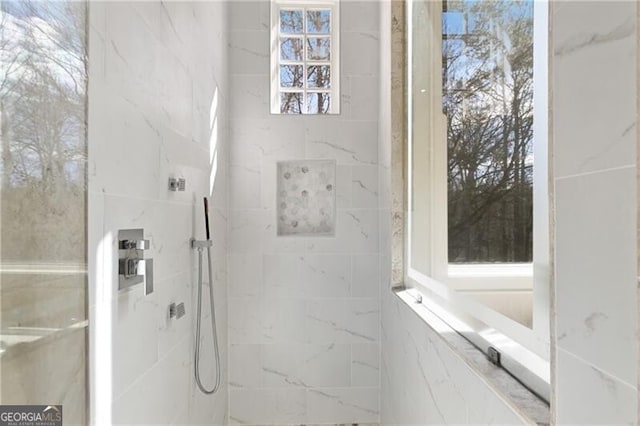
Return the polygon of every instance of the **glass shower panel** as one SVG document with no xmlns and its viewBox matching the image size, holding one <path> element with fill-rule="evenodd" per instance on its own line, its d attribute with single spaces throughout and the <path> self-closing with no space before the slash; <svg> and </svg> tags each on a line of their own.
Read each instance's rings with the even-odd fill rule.
<svg viewBox="0 0 640 426">
<path fill-rule="evenodd" d="M 86 227 L 87 219 L 86 160 L 87 156 L 86 115 L 87 58 L 86 53 L 86 3 L 67 1 L 53 2 L 2 0 L 0 12 L 0 96 L 2 157 L 0 168 L 0 404 L 63 405 L 64 424 L 86 424 L 86 364 L 87 312 Z"/>
</svg>

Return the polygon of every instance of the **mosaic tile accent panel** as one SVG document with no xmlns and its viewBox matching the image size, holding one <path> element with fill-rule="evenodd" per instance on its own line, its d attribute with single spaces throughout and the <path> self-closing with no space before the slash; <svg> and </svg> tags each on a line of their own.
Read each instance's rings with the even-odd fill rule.
<svg viewBox="0 0 640 426">
<path fill-rule="evenodd" d="M 277 168 L 277 204 L 278 224 L 277 228 L 278 236 L 298 235 L 303 236 L 333 236 L 335 232 L 335 211 L 336 207 L 335 186 L 336 164 L 334 160 L 302 160 L 294 161 L 279 162 Z"/>
</svg>

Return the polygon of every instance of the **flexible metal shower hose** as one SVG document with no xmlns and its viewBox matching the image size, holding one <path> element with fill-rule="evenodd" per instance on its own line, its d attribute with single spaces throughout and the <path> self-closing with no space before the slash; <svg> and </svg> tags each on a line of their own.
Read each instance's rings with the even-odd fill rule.
<svg viewBox="0 0 640 426">
<path fill-rule="evenodd" d="M 213 294 L 213 280 L 211 254 L 211 245 L 207 249 L 209 288 L 209 294 L 211 317 L 212 332 L 216 366 L 216 376 L 215 383 L 212 389 L 207 389 L 202 383 L 199 370 L 201 330 L 202 298 L 203 276 L 202 248 L 198 248 L 198 298 L 196 335 L 194 361 L 195 369 L 195 376 L 196 382 L 200 390 L 206 394 L 213 394 L 218 390 L 220 383 L 220 360 L 216 324 L 215 308 Z"/>
</svg>

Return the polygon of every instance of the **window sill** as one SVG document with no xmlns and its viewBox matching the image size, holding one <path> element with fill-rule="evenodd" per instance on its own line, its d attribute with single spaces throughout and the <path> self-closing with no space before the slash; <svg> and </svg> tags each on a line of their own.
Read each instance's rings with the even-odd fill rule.
<svg viewBox="0 0 640 426">
<path fill-rule="evenodd" d="M 550 408 L 548 404 L 532 392 L 502 368 L 496 366 L 489 361 L 484 354 L 458 333 L 422 303 L 417 303 L 415 297 L 406 288 L 394 289 L 395 295 L 401 300 L 437 334 L 481 379 L 517 413 L 530 423 L 541 425 L 550 425 Z"/>
</svg>

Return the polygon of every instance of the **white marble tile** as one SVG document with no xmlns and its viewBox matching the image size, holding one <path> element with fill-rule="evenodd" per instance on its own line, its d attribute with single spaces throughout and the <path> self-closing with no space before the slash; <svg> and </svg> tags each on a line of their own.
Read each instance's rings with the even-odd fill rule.
<svg viewBox="0 0 640 426">
<path fill-rule="evenodd" d="M 193 97 L 192 101 L 193 119 L 191 132 L 193 141 L 208 150 L 210 147 L 223 148 L 224 144 L 224 132 L 226 129 L 226 113 L 220 106 L 228 104 L 222 93 L 221 88 L 212 75 L 208 73 L 208 68 L 204 67 L 194 70 L 194 77 L 198 82 L 193 81 L 192 86 Z"/>
<path fill-rule="evenodd" d="M 271 210 L 264 210 L 262 213 L 262 232 L 254 236 L 254 240 L 259 235 L 262 241 L 262 251 L 265 253 L 299 253 L 304 252 L 306 239 L 298 236 L 292 236 L 282 237 L 277 235 L 277 227 L 276 223 L 277 219 L 276 212 Z M 315 237 L 313 239 L 329 239 L 332 237 Z"/>
<path fill-rule="evenodd" d="M 349 77 L 349 89 L 345 94 L 349 95 L 348 106 L 348 113 L 347 118 L 353 120 L 363 120 L 374 121 L 378 116 L 378 91 L 375 90 L 379 83 L 378 76 L 359 75 Z"/>
<path fill-rule="evenodd" d="M 348 31 L 378 31 L 380 26 L 380 19 L 379 4 L 375 2 L 363 1 L 354 1 L 351 0 L 342 2 L 340 11 L 342 22 L 348 22 Z"/>
<path fill-rule="evenodd" d="M 232 30 L 229 34 L 229 66 L 233 73 L 238 75 L 243 74 L 266 74 L 270 68 L 270 50 L 269 48 L 270 40 L 267 33 L 262 29 L 258 31 L 240 30 Z"/>
<path fill-rule="evenodd" d="M 210 173 L 217 173 L 216 179 L 220 178 L 220 174 L 227 171 L 218 157 L 215 171 L 212 169 L 208 147 L 206 148 L 169 129 L 160 129 L 161 134 L 159 154 L 160 158 L 159 164 L 155 173 L 159 177 L 155 184 L 155 192 L 148 194 L 161 199 L 186 203 L 190 203 L 195 199 L 209 194 Z M 184 178 L 186 182 L 186 191 L 168 191 L 168 177 Z M 215 182 L 217 190 L 221 187 L 220 182 Z"/>
<path fill-rule="evenodd" d="M 278 323 L 277 313 L 272 309 L 267 309 L 262 298 L 228 298 L 229 309 L 228 326 L 229 343 L 245 344 L 254 343 L 270 343 L 275 340 L 274 329 Z"/>
<path fill-rule="evenodd" d="M 268 2 L 262 1 L 240 1 L 231 3 L 229 17 L 229 27 L 238 30 L 247 30 L 268 31 L 270 23 L 270 6 Z"/>
<path fill-rule="evenodd" d="M 623 166 L 635 163 L 635 143 L 637 119 L 635 93 L 637 76 L 636 63 L 636 30 L 634 21 L 630 17 L 635 15 L 636 6 L 635 2 L 593 2 L 581 3 L 563 2 L 562 7 L 555 7 L 553 40 L 554 70 L 552 77 L 554 117 L 562 117 L 562 122 L 553 127 L 555 161 L 555 176 L 559 177 Z M 575 78 L 577 71 L 581 78 Z"/>
<path fill-rule="evenodd" d="M 336 207 L 339 209 L 344 209 L 352 206 L 352 166 L 344 166 L 338 165 L 336 168 Z"/>
<path fill-rule="evenodd" d="M 89 187 L 96 192 L 104 192 L 104 233 L 107 245 L 103 275 L 108 281 L 104 299 L 111 302 L 111 338 L 113 342 L 113 395 L 123 394 L 113 404 L 113 423 L 180 423 L 179 416 L 186 412 L 188 419 L 222 424 L 226 414 L 227 399 L 224 387 L 214 398 L 198 399 L 190 371 L 194 306 L 195 257 L 189 246 L 189 237 L 203 235 L 201 196 L 210 193 L 210 171 L 217 170 L 210 214 L 214 238 L 214 283 L 220 339 L 226 342 L 226 255 L 229 243 L 227 236 L 227 98 L 228 91 L 227 77 L 226 6 L 221 2 L 183 3 L 95 3 L 90 8 L 92 30 L 90 80 L 91 87 L 89 126 Z M 142 227 L 153 244 L 146 255 L 155 259 L 156 291 L 150 296 L 141 296 L 141 287 L 117 294 L 114 248 L 118 229 Z M 173 322 L 166 319 L 167 303 L 174 301 L 185 301 L 188 316 Z M 167 190 L 168 176 L 186 177 L 188 191 L 172 193 Z M 206 382 L 212 378 L 213 363 L 203 361 L 202 368 Z M 226 382 L 226 345 L 221 345 L 222 381 Z M 211 337 L 202 335 L 203 353 L 211 350 Z M 205 324 L 210 310 L 205 306 Z M 210 156 L 209 150 L 215 148 L 217 155 Z M 93 342 L 102 336 L 92 336 Z"/>
<path fill-rule="evenodd" d="M 306 389 L 235 389 L 231 388 L 229 393 L 230 403 L 230 414 L 229 418 L 230 424 L 298 424 L 306 422 Z"/>
<path fill-rule="evenodd" d="M 352 95 L 351 86 L 351 76 L 346 75 L 342 74 L 340 81 L 340 103 L 341 101 L 340 109 L 340 113 L 341 117 L 347 118 L 351 118 L 351 99 Z"/>
<path fill-rule="evenodd" d="M 636 266 L 636 210 L 635 191 L 612 191 L 611 188 L 634 188 L 636 178 L 635 167 L 620 170 L 593 174 L 558 180 L 556 184 L 556 283 L 557 331 L 558 346 L 592 363 L 602 370 L 628 383 L 635 382 L 637 375 L 637 359 L 636 352 L 637 340 L 635 328 L 628 325 L 635 322 Z M 625 350 L 612 350 L 612 348 L 625 348 Z"/>
<path fill-rule="evenodd" d="M 255 210 L 230 210 L 229 230 L 230 254 L 245 254 L 252 253 L 257 254 L 261 252 L 262 246 L 262 235 L 265 231 L 263 226 L 265 217 L 264 212 Z"/>
<path fill-rule="evenodd" d="M 354 253 L 377 253 L 379 249 L 378 220 L 378 215 L 377 210 L 346 210 L 345 213 L 347 217 L 350 237 L 352 244 L 352 249 Z"/>
<path fill-rule="evenodd" d="M 637 393 L 635 388 L 596 368 L 562 349 L 557 352 L 558 370 L 562 373 L 558 378 L 556 400 L 557 406 L 556 423 L 561 424 L 635 424 L 637 412 Z"/>
<path fill-rule="evenodd" d="M 270 114 L 269 100 L 268 71 L 263 75 L 238 75 L 232 74 L 230 77 L 231 92 L 234 95 L 230 97 L 230 110 L 231 118 L 268 119 Z"/>
<path fill-rule="evenodd" d="M 378 166 L 352 166 L 352 208 L 378 208 Z"/>
<path fill-rule="evenodd" d="M 90 185 L 94 190 L 142 197 L 149 194 L 157 194 L 157 184 L 160 180 L 159 170 L 160 152 L 160 140 L 157 125 L 148 122 L 143 114 L 134 106 L 116 94 L 109 93 L 110 89 L 96 89 L 93 95 L 102 101 L 96 106 L 95 114 L 101 116 L 89 122 L 94 125 L 90 131 L 91 142 L 90 167 Z M 128 173 L 113 173 L 113 169 L 128 170 Z M 139 159 L 148 159 L 140 162 Z"/>
<path fill-rule="evenodd" d="M 141 287 L 136 287 L 119 295 L 112 305 L 112 335 L 111 339 L 112 349 L 112 394 L 115 399 L 120 395 L 158 360 L 158 323 L 157 319 L 158 305 L 156 294 L 145 296 Z"/>
<path fill-rule="evenodd" d="M 307 330 L 309 334 L 307 338 L 309 342 L 328 343 L 365 343 L 376 342 L 379 337 L 379 308 L 377 299 L 319 299 L 306 301 L 306 318 Z"/>
<path fill-rule="evenodd" d="M 310 422 L 321 423 L 356 423 L 377 422 L 379 414 L 378 407 L 379 391 L 375 388 L 349 388 L 345 389 L 327 388 L 309 390 L 307 394 L 307 402 L 308 418 Z"/>
<path fill-rule="evenodd" d="M 274 116 L 269 120 L 260 119 L 250 120 L 241 116 L 231 121 L 231 136 L 233 140 L 231 147 L 230 160 L 232 164 L 256 165 L 269 161 L 274 162 L 304 158 L 305 152 L 305 126 L 302 120 L 291 120 L 292 117 L 282 117 Z"/>
<path fill-rule="evenodd" d="M 293 343 L 281 344 L 261 345 L 261 369 L 265 387 L 270 388 L 275 388 L 306 387 L 307 385 L 303 377 L 304 373 L 304 349 L 303 345 Z"/>
<path fill-rule="evenodd" d="M 265 254 L 263 257 L 263 270 L 264 290 L 266 295 L 270 297 L 304 297 L 306 287 L 305 285 L 306 277 L 303 271 L 306 267 L 306 259 L 298 254 Z"/>
<path fill-rule="evenodd" d="M 264 386 L 264 375 L 261 352 L 263 345 L 255 344 L 229 344 L 229 386 L 232 388 L 255 388 Z"/>
<path fill-rule="evenodd" d="M 349 256 L 341 255 L 317 255 L 307 254 L 302 260 L 301 277 L 300 281 L 304 296 L 308 298 L 323 297 L 348 297 L 350 294 L 351 280 L 351 260 Z"/>
<path fill-rule="evenodd" d="M 152 15 L 154 21 L 158 27 L 156 33 L 163 46 L 177 58 L 182 64 L 186 65 L 196 61 L 200 54 L 194 47 L 190 40 L 196 40 L 200 34 L 198 34 L 197 17 L 193 10 L 193 6 L 186 3 L 175 2 L 169 3 L 160 2 L 157 15 Z"/>
<path fill-rule="evenodd" d="M 354 344 L 351 345 L 351 385 L 365 387 L 380 387 L 380 344 Z"/>
<path fill-rule="evenodd" d="M 211 3 L 198 2 L 200 3 L 191 4 L 193 17 L 195 22 L 194 27 L 197 28 L 199 34 L 196 38 L 197 41 L 193 43 L 192 49 L 194 53 L 193 61 L 189 67 L 193 69 L 201 66 L 203 61 L 206 61 L 211 70 L 210 72 L 224 89 L 227 94 L 229 86 L 227 79 L 228 59 L 226 49 L 228 44 L 229 16 L 230 2 L 221 2 Z M 202 44 L 210 48 L 203 47 Z M 211 48 L 213 46 L 217 48 Z"/>
<path fill-rule="evenodd" d="M 256 209 L 261 207 L 261 183 L 262 177 L 260 168 L 251 166 L 239 165 L 230 165 L 230 207 L 233 209 Z"/>
<path fill-rule="evenodd" d="M 446 334 L 439 335 L 420 317 L 390 292 L 383 292 L 382 325 L 382 347 L 381 370 L 383 401 L 382 423 L 399 424 L 526 424 L 525 420 L 510 407 L 502 397 L 498 396 L 489 384 L 476 373 L 446 341 Z M 470 346 L 471 345 L 453 332 L 454 337 Z M 486 359 L 479 355 L 486 365 Z"/>
<path fill-rule="evenodd" d="M 269 314 L 275 315 L 277 319 L 276 324 L 272 331 L 275 340 L 279 342 L 294 342 L 299 344 L 306 342 L 309 337 L 309 332 L 307 324 L 304 320 L 306 311 L 306 305 L 299 299 L 284 298 L 280 299 L 270 299 L 265 301 Z"/>
<path fill-rule="evenodd" d="M 378 297 L 380 293 L 381 272 L 380 268 L 381 263 L 378 254 L 359 255 L 352 255 L 352 280 L 351 295 L 354 297 Z"/>
<path fill-rule="evenodd" d="M 341 65 L 344 75 L 378 75 L 379 69 L 379 35 L 374 31 L 363 31 L 359 32 L 347 31 L 343 31 L 341 35 L 341 52 L 343 60 Z"/>
<path fill-rule="evenodd" d="M 380 241 L 380 252 L 381 256 L 391 257 L 393 240 L 398 241 L 398 239 L 392 236 L 392 220 L 391 213 L 390 209 L 379 209 L 379 219 Z"/>
<path fill-rule="evenodd" d="M 158 332 L 158 357 L 161 358 L 165 355 L 183 340 L 184 336 L 189 335 L 192 327 L 192 319 L 195 315 L 195 311 L 196 307 L 192 300 L 192 286 L 190 281 L 191 277 L 189 272 L 182 272 L 170 278 L 154 282 L 154 291 L 156 295 L 158 306 L 156 313 Z M 186 314 L 181 319 L 169 318 L 168 306 L 172 303 L 184 303 Z M 197 283 L 194 283 L 193 287 L 197 287 Z M 208 297 L 206 292 L 202 295 Z"/>
<path fill-rule="evenodd" d="M 204 194 L 210 194 L 209 203 L 211 208 L 220 208 L 228 221 L 229 195 L 229 165 L 221 160 L 223 155 L 218 156 L 214 156 L 213 164 L 209 167 L 208 178 L 208 189 Z"/>
<path fill-rule="evenodd" d="M 147 90 L 154 80 L 155 75 L 152 70 L 154 63 L 154 53 L 159 48 L 159 44 L 148 30 L 131 4 L 120 3 L 120 4 L 111 3 L 104 8 L 106 25 L 105 32 L 105 74 L 107 83 L 115 89 L 124 92 L 131 88 L 130 96 L 138 97 Z M 146 72 L 152 77 L 146 82 L 140 77 Z M 133 39 L 132 43 L 124 42 L 128 39 Z M 148 45 L 146 49 L 141 48 L 144 44 Z"/>
<path fill-rule="evenodd" d="M 106 10 L 107 37 L 105 45 L 106 49 L 106 82 L 115 92 L 119 93 L 129 101 L 153 115 L 155 119 L 162 120 L 183 135 L 189 135 L 191 125 L 192 89 L 188 72 L 181 62 L 173 55 L 168 54 L 169 50 L 165 42 L 156 39 L 142 21 L 131 5 L 123 3 L 110 3 Z"/>
<path fill-rule="evenodd" d="M 160 2 L 138 2 L 131 4 L 131 11 L 140 22 L 143 28 L 151 34 L 158 40 L 161 40 L 165 25 L 168 26 L 170 17 L 166 8 L 164 8 Z M 107 7 L 109 7 L 107 2 Z"/>
<path fill-rule="evenodd" d="M 113 401 L 112 424 L 169 424 L 177 412 L 182 411 L 186 406 L 186 398 L 176 398 L 176 395 L 188 395 L 189 383 L 189 345 L 185 342 L 178 346 L 164 358 L 145 373 L 123 394 Z M 170 389 L 170 392 L 158 392 L 159 389 Z"/>
<path fill-rule="evenodd" d="M 336 236 L 333 238 L 308 238 L 306 242 L 307 251 L 318 253 L 377 253 L 379 249 L 378 220 L 377 210 L 360 210 L 339 210 L 337 215 L 336 228 Z"/>
<path fill-rule="evenodd" d="M 320 159 L 335 158 L 338 165 L 372 165 L 377 164 L 377 142 L 378 136 L 377 121 L 360 121 L 356 122 L 344 121 L 338 122 L 331 127 L 327 123 L 316 120 L 312 120 L 307 123 L 306 132 L 306 157 Z"/>
<path fill-rule="evenodd" d="M 257 296 L 262 295 L 264 291 L 263 270 L 263 259 L 261 255 L 257 254 L 232 254 L 228 256 L 229 274 L 229 297 Z"/>
<path fill-rule="evenodd" d="M 101 86 L 105 84 L 105 57 L 106 23 L 106 14 L 105 7 L 107 7 L 106 3 L 102 2 L 88 10 L 88 24 L 89 28 L 88 47 L 88 51 L 93 54 L 91 61 L 91 80 L 88 81 L 90 93 L 97 84 Z"/>
<path fill-rule="evenodd" d="M 316 388 L 321 387 L 347 387 L 351 386 L 350 374 L 351 366 L 350 362 L 351 360 L 350 345 L 346 344 L 308 344 L 304 346 L 304 361 L 302 373 L 302 379 L 305 386 Z"/>
<path fill-rule="evenodd" d="M 262 176 L 261 183 L 261 205 L 264 210 L 271 211 L 278 211 L 277 180 L 277 174 L 278 162 L 265 159 L 263 155 L 263 160 L 260 167 Z"/>
</svg>

